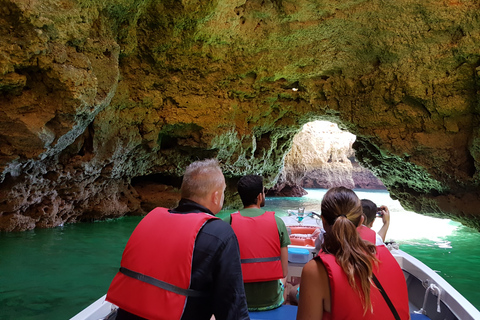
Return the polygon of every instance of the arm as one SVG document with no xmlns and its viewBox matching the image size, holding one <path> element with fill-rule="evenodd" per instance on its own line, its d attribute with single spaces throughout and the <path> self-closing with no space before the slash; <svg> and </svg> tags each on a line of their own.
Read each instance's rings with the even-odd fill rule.
<svg viewBox="0 0 480 320">
<path fill-rule="evenodd" d="M 288 247 L 291 243 L 287 229 L 282 219 L 276 216 L 275 217 L 276 221 L 280 239 L 281 254 L 280 254 L 283 273 L 283 277 L 285 278 L 287 276 L 288 272 Z"/>
<path fill-rule="evenodd" d="M 231 235 L 224 243 L 217 253 L 215 258 L 216 262 L 215 270 L 213 270 L 214 281 L 213 282 L 213 295 L 212 299 L 213 311 L 216 320 L 245 320 L 249 318 L 243 281 L 240 259 L 240 254 L 237 239 L 232 229 Z"/>
<path fill-rule="evenodd" d="M 288 271 L 288 247 L 281 247 L 281 261 L 283 273 L 283 278 L 287 277 Z"/>
<path fill-rule="evenodd" d="M 317 234 L 318 235 L 315 239 L 315 248 L 317 252 L 319 252 L 324 241 L 324 237 L 325 231 L 323 228 L 317 228 L 313 234 Z"/>
<path fill-rule="evenodd" d="M 326 270 L 322 263 L 316 259 L 311 259 L 304 267 L 302 271 L 300 287 L 300 297 L 298 305 L 297 320 L 311 320 L 309 319 L 321 320 L 323 317 L 324 310 L 329 311 L 330 309 L 330 291 L 328 277 Z"/>
<path fill-rule="evenodd" d="M 378 232 L 384 242 L 385 242 L 386 236 L 386 234 L 388 230 L 390 222 L 390 214 L 387 206 L 381 206 L 380 209 L 382 209 L 383 214 L 382 217 L 383 226 L 381 228 Z"/>
</svg>

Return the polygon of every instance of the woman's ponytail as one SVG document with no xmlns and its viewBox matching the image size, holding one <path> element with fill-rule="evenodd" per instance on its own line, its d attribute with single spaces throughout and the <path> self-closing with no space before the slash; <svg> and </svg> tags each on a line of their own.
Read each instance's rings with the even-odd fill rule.
<svg viewBox="0 0 480 320">
<path fill-rule="evenodd" d="M 341 187 L 337 187 L 329 190 L 322 201 L 322 215 L 330 226 L 329 230 L 325 235 L 322 250 L 335 256 L 337 262 L 345 272 L 350 285 L 354 290 L 358 291 L 363 303 L 364 308 L 364 312 L 371 308 L 370 287 L 372 276 L 373 264 L 377 262 L 375 255 L 375 245 L 369 243 L 361 239 L 356 229 L 360 221 L 362 213 L 362 209 L 360 201 L 356 195 L 352 190 Z M 360 289 L 357 285 L 356 279 L 359 279 Z"/>
</svg>

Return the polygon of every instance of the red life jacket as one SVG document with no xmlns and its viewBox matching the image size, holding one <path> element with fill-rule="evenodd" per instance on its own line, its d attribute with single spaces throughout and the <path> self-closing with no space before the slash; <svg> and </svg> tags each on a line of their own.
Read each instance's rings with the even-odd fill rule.
<svg viewBox="0 0 480 320">
<path fill-rule="evenodd" d="M 363 240 L 366 240 L 370 242 L 375 245 L 376 243 L 376 232 L 373 230 L 367 227 L 367 226 L 362 225 L 358 227 L 357 226 L 357 230 Z"/>
<path fill-rule="evenodd" d="M 108 290 L 106 300 L 135 315 L 149 319 L 180 319 L 185 308 L 187 296 L 201 296 L 202 292 L 189 289 L 190 283 L 192 262 L 195 240 L 199 231 L 208 220 L 217 218 L 211 215 L 204 213 L 174 214 L 168 212 L 167 208 L 156 208 L 143 218 L 133 232 L 128 241 L 122 256 L 120 272 L 116 274 Z"/>
<path fill-rule="evenodd" d="M 324 311 L 324 320 L 347 320 L 351 319 L 374 320 L 386 320 L 395 319 L 391 311 L 382 295 L 378 289 L 371 285 L 370 290 L 370 295 L 373 308 L 373 313 L 369 309 L 363 317 L 363 306 L 358 292 L 351 287 L 344 271 L 337 263 L 334 255 L 321 252 L 319 256 L 323 263 L 328 274 L 331 294 L 331 313 Z M 401 319 L 409 319 L 408 292 L 403 272 L 395 259 L 386 247 L 382 246 L 376 246 L 377 251 L 376 256 L 379 261 L 377 269 L 374 265 L 374 273 L 385 291 L 395 307 Z M 360 282 L 357 280 L 357 287 L 360 287 Z"/>
<path fill-rule="evenodd" d="M 238 212 L 231 215 L 231 225 L 237 237 L 239 245 L 242 270 L 243 279 L 245 283 L 277 280 L 283 278 L 283 272 L 280 257 L 280 239 L 277 226 L 273 212 L 268 212 L 256 217 L 244 217 Z"/>
</svg>

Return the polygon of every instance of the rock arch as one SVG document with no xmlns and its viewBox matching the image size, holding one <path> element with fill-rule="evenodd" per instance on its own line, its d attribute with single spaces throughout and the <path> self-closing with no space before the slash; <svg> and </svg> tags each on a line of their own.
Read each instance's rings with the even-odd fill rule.
<svg viewBox="0 0 480 320">
<path fill-rule="evenodd" d="M 392 194 L 414 211 L 449 216 L 480 229 L 479 201 L 479 75 L 480 71 L 478 2 L 474 1 L 453 2 L 369 1 L 263 1 L 258 0 L 218 1 L 96 1 L 31 2 L 3 0 L 0 10 L 0 124 L 0 230 L 22 230 L 84 220 L 142 213 L 138 192 L 131 185 L 132 178 L 157 174 L 178 177 L 187 163 L 199 158 L 216 156 L 222 161 L 226 177 L 232 183 L 245 173 L 261 173 L 270 181 L 275 181 L 294 136 L 306 122 L 318 119 L 332 120 L 358 137 L 354 145 L 358 159 L 381 178 Z"/>
<path fill-rule="evenodd" d="M 342 186 L 349 188 L 380 189 L 385 189 L 383 183 L 370 171 L 364 168 L 356 161 L 355 152 L 352 146 L 356 139 L 355 135 L 339 129 L 335 123 L 317 120 L 305 124 L 302 129 L 293 139 L 292 147 L 285 157 L 284 165 L 275 186 L 268 191 L 268 195 L 285 196 L 301 196 L 307 193 L 303 188 L 327 188 Z"/>
</svg>

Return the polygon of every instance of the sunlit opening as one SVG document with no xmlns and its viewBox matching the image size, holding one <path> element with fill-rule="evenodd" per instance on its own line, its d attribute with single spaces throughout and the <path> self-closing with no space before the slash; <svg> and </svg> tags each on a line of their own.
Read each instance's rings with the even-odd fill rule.
<svg viewBox="0 0 480 320">
<path fill-rule="evenodd" d="M 404 210 L 399 201 L 391 199 L 387 190 L 378 190 L 384 187 L 380 180 L 368 170 L 360 167 L 355 158 L 355 152 L 351 146 L 357 137 L 346 131 L 339 129 L 337 124 L 326 121 L 314 121 L 304 125 L 303 129 L 296 135 L 293 141 L 292 150 L 285 156 L 285 168 L 280 177 L 282 184 L 298 185 L 308 190 L 309 194 L 298 198 L 298 202 L 304 205 L 306 211 L 314 211 L 320 213 L 320 204 L 324 194 L 328 188 L 341 185 L 355 190 L 360 199 L 370 199 L 379 206 L 384 205 L 388 206 L 391 214 L 391 218 L 386 241 L 393 241 L 413 244 L 420 240 L 432 243 L 441 248 L 450 248 L 450 243 L 444 239 L 463 226 L 459 223 L 446 219 L 436 218 Z M 379 231 L 383 224 L 381 218 L 377 218 L 373 226 L 374 231 Z"/>
</svg>

